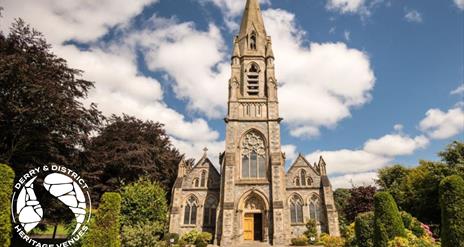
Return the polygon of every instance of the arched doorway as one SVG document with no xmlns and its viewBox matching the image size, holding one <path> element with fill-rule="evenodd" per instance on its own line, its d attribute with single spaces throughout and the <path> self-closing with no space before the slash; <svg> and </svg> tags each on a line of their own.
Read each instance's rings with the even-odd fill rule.
<svg viewBox="0 0 464 247">
<path fill-rule="evenodd" d="M 245 241 L 261 241 L 268 242 L 268 227 L 269 209 L 267 201 L 258 193 L 254 191 L 243 196 L 244 199 L 242 201 L 239 205 L 242 219 L 241 218 L 242 231 L 243 229 L 242 240 Z"/>
</svg>

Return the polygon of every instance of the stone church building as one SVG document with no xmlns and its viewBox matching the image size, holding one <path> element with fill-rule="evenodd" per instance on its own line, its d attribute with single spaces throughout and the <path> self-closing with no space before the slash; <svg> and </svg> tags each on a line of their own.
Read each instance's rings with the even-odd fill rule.
<svg viewBox="0 0 464 247">
<path fill-rule="evenodd" d="M 178 168 L 178 175 L 172 191 L 169 232 L 182 234 L 194 229 L 212 232 L 215 244 L 223 246 L 236 246 L 247 241 L 259 241 L 275 245 L 288 245 L 291 238 L 299 236 L 306 230 L 305 223 L 309 219 L 314 219 L 317 223 L 319 233 L 324 232 L 335 236 L 339 235 L 338 215 L 334 204 L 333 193 L 326 171 L 326 164 L 321 157 L 317 164 L 311 164 L 301 155 L 296 159 L 287 172 L 285 172 L 285 154 L 281 151 L 280 134 L 280 124 L 282 120 L 279 115 L 278 97 L 271 38 L 267 36 L 258 0 L 248 0 L 242 20 L 239 33 L 234 40 L 231 62 L 231 76 L 229 83 L 228 113 L 225 119 L 226 127 L 225 151 L 220 155 L 220 173 L 208 158 L 206 151 L 202 158 L 193 166 L 189 166 L 185 161 L 181 161 Z"/>
</svg>

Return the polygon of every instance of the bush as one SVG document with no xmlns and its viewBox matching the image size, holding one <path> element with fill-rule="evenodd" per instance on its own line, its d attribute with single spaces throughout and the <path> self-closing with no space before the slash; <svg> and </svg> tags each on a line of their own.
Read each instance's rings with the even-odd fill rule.
<svg viewBox="0 0 464 247">
<path fill-rule="evenodd" d="M 301 235 L 303 236 L 300 236 L 296 238 L 292 238 L 291 240 L 291 244 L 294 246 L 307 246 L 308 244 L 308 239 L 305 235 Z"/>
<path fill-rule="evenodd" d="M 145 177 L 141 177 L 138 181 L 123 187 L 121 192 L 122 202 L 121 206 L 122 222 L 123 225 L 135 225 L 143 222 L 147 223 L 150 222 L 160 222 L 165 223 L 167 219 L 167 213 L 168 207 L 166 199 L 166 193 L 161 184 L 157 182 L 151 181 Z"/>
<path fill-rule="evenodd" d="M 344 236 L 343 236 L 345 239 L 345 247 L 359 247 L 356 242 L 355 229 L 355 224 L 354 222 L 352 223 L 346 227 Z"/>
<path fill-rule="evenodd" d="M 406 230 L 406 237 L 396 237 L 388 242 L 388 247 L 439 247 L 431 238 L 425 235 L 422 237 L 417 237 L 412 231 L 408 230 Z"/>
<path fill-rule="evenodd" d="M 441 228 L 441 241 L 443 247 L 460 247 L 464 246 L 464 181 L 462 177 L 455 175 L 444 178 L 440 183 L 439 192 L 440 196 L 441 216 L 442 225 Z"/>
<path fill-rule="evenodd" d="M 374 245 L 377 247 L 386 246 L 389 240 L 394 238 L 398 236 L 403 237 L 405 236 L 405 229 L 397 206 L 392 196 L 387 192 L 378 192 L 374 197 Z"/>
<path fill-rule="evenodd" d="M 325 247 L 344 247 L 345 245 L 345 241 L 344 239 L 340 237 L 330 236 L 324 233 L 320 235 L 320 241 L 322 242 Z"/>
<path fill-rule="evenodd" d="M 164 230 L 164 225 L 158 222 L 144 223 L 133 225 L 126 225 L 122 227 L 122 242 L 123 246 L 127 247 L 150 246 L 156 246 L 160 244 L 160 236 Z"/>
<path fill-rule="evenodd" d="M 0 164 L 0 173 L 2 177 L 0 180 L 0 247 L 6 247 L 10 246 L 10 243 L 12 235 L 11 212 L 11 199 L 14 180 L 15 175 L 13 170 L 9 166 L 4 164 Z"/>
<path fill-rule="evenodd" d="M 179 241 L 179 245 L 184 244 L 194 245 L 198 247 L 206 247 L 209 242 L 211 241 L 212 237 L 211 233 L 207 232 L 200 232 L 196 230 L 191 230 L 193 231 L 188 232 L 183 235 Z"/>
<path fill-rule="evenodd" d="M 405 228 L 412 231 L 412 233 L 419 237 L 420 237 L 427 233 L 426 232 L 422 226 L 421 222 L 419 221 L 414 217 L 410 214 L 404 211 L 401 211 L 400 214 Z"/>
<path fill-rule="evenodd" d="M 169 243 L 170 243 L 171 238 L 172 239 L 174 239 L 174 244 L 178 244 L 179 240 L 179 234 L 175 233 L 168 233 L 164 235 L 163 240 L 164 240 Z"/>
<path fill-rule="evenodd" d="M 356 244 L 360 247 L 373 247 L 374 245 L 373 237 L 374 221 L 374 213 L 372 212 L 368 212 L 366 213 L 362 213 L 357 216 L 355 220 L 355 228 Z"/>
<path fill-rule="evenodd" d="M 119 193 L 111 192 L 105 192 L 102 196 L 98 210 L 95 215 L 90 225 L 88 234 L 86 236 L 83 242 L 83 247 L 98 247 L 102 246 L 115 247 L 120 247 L 120 238 L 119 234 L 120 228 L 120 219 L 121 201 L 121 197 Z"/>
<path fill-rule="evenodd" d="M 304 233 L 309 242 L 313 244 L 316 240 L 317 242 L 317 227 L 316 222 L 314 219 L 310 219 L 305 225 L 307 229 Z M 311 241 L 312 237 L 315 241 Z"/>
</svg>

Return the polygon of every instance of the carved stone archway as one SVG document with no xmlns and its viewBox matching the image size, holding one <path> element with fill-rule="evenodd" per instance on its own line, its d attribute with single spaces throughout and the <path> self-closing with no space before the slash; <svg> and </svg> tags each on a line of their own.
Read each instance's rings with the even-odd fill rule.
<svg viewBox="0 0 464 247">
<path fill-rule="evenodd" d="M 259 240 L 265 242 L 269 242 L 269 228 L 270 224 L 269 203 L 266 197 L 262 192 L 258 190 L 253 189 L 243 194 L 239 202 L 237 210 L 237 222 L 239 222 L 239 229 L 240 241 L 245 241 L 245 235 L 244 228 L 245 218 L 251 215 L 259 216 L 261 220 L 259 227 L 260 227 L 260 236 Z"/>
</svg>

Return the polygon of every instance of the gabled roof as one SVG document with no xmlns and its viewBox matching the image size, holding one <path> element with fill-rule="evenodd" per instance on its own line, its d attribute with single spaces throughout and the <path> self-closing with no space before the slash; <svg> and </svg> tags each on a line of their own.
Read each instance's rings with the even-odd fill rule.
<svg viewBox="0 0 464 247">
<path fill-rule="evenodd" d="M 288 174 L 291 170 L 295 168 L 295 169 L 299 167 L 306 167 L 306 166 L 310 168 L 318 175 L 320 175 L 320 173 L 317 168 L 310 164 L 312 163 L 307 161 L 305 157 L 300 153 L 288 170 L 287 173 Z M 305 164 L 303 166 L 299 165 L 297 165 L 301 163 Z"/>
<path fill-rule="evenodd" d="M 220 174 L 217 169 L 210 160 L 207 156 L 207 153 L 205 152 L 198 162 L 191 167 L 190 170 L 190 171 L 198 167 L 199 166 L 201 166 L 206 163 L 208 164 L 209 168 L 210 171 L 214 171 L 215 172 L 220 176 Z"/>
</svg>

